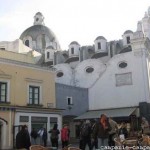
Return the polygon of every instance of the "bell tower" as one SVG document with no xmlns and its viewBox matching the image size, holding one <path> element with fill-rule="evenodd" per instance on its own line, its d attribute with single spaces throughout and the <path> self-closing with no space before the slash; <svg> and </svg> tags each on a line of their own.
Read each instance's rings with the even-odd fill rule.
<svg viewBox="0 0 150 150">
<path fill-rule="evenodd" d="M 34 25 L 44 25 L 44 18 L 41 12 L 37 12 L 34 17 Z"/>
</svg>

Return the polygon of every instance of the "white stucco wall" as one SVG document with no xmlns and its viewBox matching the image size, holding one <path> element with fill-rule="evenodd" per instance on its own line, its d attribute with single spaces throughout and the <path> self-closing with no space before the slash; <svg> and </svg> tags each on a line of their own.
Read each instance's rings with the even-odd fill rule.
<svg viewBox="0 0 150 150">
<path fill-rule="evenodd" d="M 114 108 L 125 107 L 138 106 L 139 102 L 146 101 L 150 101 L 148 100 L 145 91 L 145 85 L 144 81 L 146 81 L 146 80 L 143 74 L 144 74 L 143 65 L 143 55 L 139 54 L 135 54 L 132 52 L 127 52 L 129 53 L 119 54 L 113 57 L 107 64 L 107 69 L 97 81 L 90 89 L 89 87 L 89 109 L 92 110 L 97 109 Z M 116 80 L 115 75 L 118 74 L 123 74 L 125 73 L 131 73 L 132 75 L 132 83 L 133 84 L 129 85 L 116 86 Z M 118 63 L 122 61 L 124 61 L 128 64 L 126 68 L 120 68 L 118 67 Z"/>
<path fill-rule="evenodd" d="M 57 73 L 58 72 L 63 72 L 64 75 L 62 77 L 58 77 L 56 76 L 55 81 L 56 79 L 56 83 L 60 83 L 62 84 L 74 86 L 78 87 L 87 88 L 91 87 L 99 78 L 105 70 L 106 69 L 106 65 L 99 59 L 87 59 L 78 64 L 74 69 L 71 69 L 71 65 L 69 64 L 59 64 L 54 66 L 54 67 L 56 70 L 56 75 Z M 90 67 L 91 67 L 95 70 L 93 72 L 89 73 L 86 72 L 86 69 Z"/>
<path fill-rule="evenodd" d="M 17 39 L 14 41 L 9 41 L 11 42 L 7 41 L 4 41 L 0 42 L 0 48 L 3 47 L 1 48 L 5 48 L 5 50 L 16 52 L 21 53 L 26 53 L 32 50 L 32 49 L 28 47 L 23 44 L 22 40 Z"/>
<path fill-rule="evenodd" d="M 80 45 L 75 44 L 71 44 L 70 46 L 69 44 L 69 57 L 74 56 L 78 56 L 79 55 L 79 51 Z M 74 48 L 74 54 L 71 53 L 71 48 Z"/>
<path fill-rule="evenodd" d="M 69 64 L 71 68 L 76 68 L 76 66 L 81 62 L 77 61 L 73 61 L 75 62 L 70 62 Z"/>
<path fill-rule="evenodd" d="M 128 45 L 127 42 L 127 37 L 130 37 L 130 40 L 134 39 L 133 38 L 133 33 L 129 33 L 125 34 L 121 37 L 123 37 L 123 46 L 127 46 Z"/>
<path fill-rule="evenodd" d="M 60 83 L 68 85 L 72 85 L 73 79 L 71 66 L 70 68 L 69 64 L 58 64 L 53 67 L 56 69 L 56 74 L 59 72 L 63 72 L 63 76 L 61 77 L 57 77 L 57 74 L 55 78 L 56 83 Z"/>
<path fill-rule="evenodd" d="M 49 49 L 45 50 L 45 62 L 52 61 L 54 60 L 54 52 L 56 52 L 52 49 Z M 47 58 L 47 52 L 49 52 L 49 58 Z"/>
<path fill-rule="evenodd" d="M 97 39 L 99 40 L 95 40 L 95 52 L 107 52 L 107 41 L 104 39 Z M 101 49 L 98 49 L 98 43 L 101 43 Z"/>
<path fill-rule="evenodd" d="M 100 60 L 98 59 L 89 59 L 82 61 L 75 69 L 75 85 L 79 87 L 88 88 L 92 86 L 101 75 L 102 75 L 106 68 L 105 64 Z M 90 67 L 91 67 L 95 70 L 93 72 L 89 73 L 86 72 L 86 69 Z"/>
</svg>

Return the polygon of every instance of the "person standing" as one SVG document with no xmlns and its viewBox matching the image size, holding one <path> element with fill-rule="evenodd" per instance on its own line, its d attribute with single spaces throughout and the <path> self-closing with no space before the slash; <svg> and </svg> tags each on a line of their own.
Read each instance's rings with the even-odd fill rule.
<svg viewBox="0 0 150 150">
<path fill-rule="evenodd" d="M 51 144 L 52 142 L 52 147 L 57 147 L 58 150 L 58 142 L 60 131 L 58 129 L 58 125 L 56 124 L 54 124 L 53 129 L 52 128 L 49 132 L 50 134 Z"/>
<path fill-rule="evenodd" d="M 91 148 L 94 149 L 92 148 L 98 149 L 98 140 L 97 136 L 93 136 L 92 140 L 91 141 Z M 96 118 L 95 120 L 94 118 L 92 125 L 91 131 L 92 130 L 91 132 L 93 133 L 91 134 L 92 136 L 95 129 L 97 122 Z"/>
<path fill-rule="evenodd" d="M 42 126 L 38 132 L 38 134 L 40 141 L 40 145 L 42 145 L 43 141 L 42 137 L 43 137 L 44 128 L 43 130 Z"/>
<path fill-rule="evenodd" d="M 98 149 L 102 149 L 103 146 L 108 146 L 108 142 L 109 132 L 111 129 L 111 127 L 109 123 L 108 118 L 105 114 L 102 114 L 99 121 L 96 125 L 95 129 L 94 129 L 92 137 L 93 136 L 97 136 L 98 138 Z"/>
<path fill-rule="evenodd" d="M 121 125 L 120 130 L 119 128 L 118 134 L 121 140 L 123 140 L 128 137 L 128 133 L 125 122 L 122 122 Z"/>
<path fill-rule="evenodd" d="M 115 136 L 117 136 L 118 131 L 118 127 L 117 122 L 116 122 L 111 118 L 109 118 L 109 122 L 111 127 L 111 130 L 109 132 L 109 137 L 108 142 L 109 146 L 115 146 L 115 141 L 114 140 Z"/>
<path fill-rule="evenodd" d="M 36 132 L 35 128 L 33 128 L 30 135 L 31 135 L 31 139 L 33 145 L 34 144 L 35 145 L 36 143 L 37 145 L 36 140 L 38 136 L 37 131 Z"/>
<path fill-rule="evenodd" d="M 146 118 L 142 117 L 142 121 L 141 126 L 142 130 L 142 134 L 145 134 L 150 135 L 150 127 L 148 122 Z"/>
<path fill-rule="evenodd" d="M 87 144 L 89 148 L 89 150 L 91 150 L 91 127 L 89 119 L 88 121 L 87 119 L 81 128 L 81 132 L 82 146 L 82 150 L 85 150 L 86 146 Z"/>
<path fill-rule="evenodd" d="M 17 133 L 16 138 L 16 148 L 19 149 L 25 149 L 29 150 L 29 148 L 31 145 L 29 133 L 26 125 L 24 125 L 20 128 L 22 129 Z"/>
<path fill-rule="evenodd" d="M 69 133 L 68 126 L 65 124 L 64 124 L 62 129 L 61 130 L 61 134 L 62 148 L 63 148 L 67 146 L 68 146 L 69 142 Z"/>
<path fill-rule="evenodd" d="M 47 145 L 47 131 L 44 127 L 42 138 L 44 145 L 45 148 Z"/>
</svg>

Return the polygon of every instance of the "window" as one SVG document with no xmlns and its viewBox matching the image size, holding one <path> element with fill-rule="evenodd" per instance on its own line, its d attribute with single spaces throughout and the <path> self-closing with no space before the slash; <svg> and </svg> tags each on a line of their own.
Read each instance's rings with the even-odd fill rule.
<svg viewBox="0 0 150 150">
<path fill-rule="evenodd" d="M 7 100 L 7 83 L 5 82 L 0 82 L 0 102 L 6 102 Z"/>
<path fill-rule="evenodd" d="M 36 21 L 39 21 L 39 18 L 36 18 Z"/>
<path fill-rule="evenodd" d="M 29 86 L 29 104 L 35 105 L 33 104 L 38 105 L 39 105 L 39 99 L 40 101 L 39 95 L 40 97 L 40 87 L 36 86 Z"/>
<path fill-rule="evenodd" d="M 95 70 L 94 69 L 93 67 L 87 67 L 85 71 L 87 72 L 85 73 L 91 73 Z"/>
<path fill-rule="evenodd" d="M 50 52 L 47 52 L 47 59 L 51 58 L 50 57 Z"/>
<path fill-rule="evenodd" d="M 71 48 L 71 54 L 74 54 L 74 48 Z"/>
<path fill-rule="evenodd" d="M 125 62 L 120 62 L 119 64 L 119 68 L 126 68 L 127 67 L 127 63 Z"/>
<path fill-rule="evenodd" d="M 58 123 L 58 118 L 54 117 L 50 117 L 50 129 L 53 129 L 54 125 Z"/>
<path fill-rule="evenodd" d="M 25 45 L 29 47 L 29 40 L 26 40 L 25 43 Z"/>
<path fill-rule="evenodd" d="M 72 105 L 73 104 L 72 99 L 72 97 L 67 97 L 67 103 L 68 105 Z"/>
<path fill-rule="evenodd" d="M 101 49 L 101 44 L 102 43 L 98 42 L 98 49 Z"/>
<path fill-rule="evenodd" d="M 130 44 L 130 37 L 129 36 L 125 39 L 127 39 L 127 44 Z"/>
<path fill-rule="evenodd" d="M 63 76 L 64 75 L 63 72 L 59 71 L 61 72 L 59 72 L 55 75 L 59 78 Z"/>
</svg>

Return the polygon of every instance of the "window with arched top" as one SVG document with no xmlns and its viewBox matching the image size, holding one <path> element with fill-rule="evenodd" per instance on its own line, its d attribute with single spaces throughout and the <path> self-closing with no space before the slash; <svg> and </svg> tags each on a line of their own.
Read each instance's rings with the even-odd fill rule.
<svg viewBox="0 0 150 150">
<path fill-rule="evenodd" d="M 72 46 L 71 50 L 71 54 L 74 54 L 74 48 Z"/>
<path fill-rule="evenodd" d="M 130 44 L 130 36 L 128 36 L 126 37 L 127 43 L 128 44 Z"/>
<path fill-rule="evenodd" d="M 50 52 L 47 52 L 47 59 L 51 58 L 50 57 Z"/>
<path fill-rule="evenodd" d="M 101 49 L 101 44 L 102 43 L 98 42 L 98 49 Z"/>
<path fill-rule="evenodd" d="M 85 69 L 86 73 L 92 73 L 94 70 L 94 68 L 92 67 L 88 67 Z"/>
<path fill-rule="evenodd" d="M 128 64 L 125 62 L 121 62 L 118 64 L 119 68 L 126 68 Z"/>
<path fill-rule="evenodd" d="M 29 47 L 29 40 L 26 40 L 25 43 L 25 45 Z"/>
<path fill-rule="evenodd" d="M 59 78 L 63 76 L 65 74 L 61 71 L 60 71 L 56 73 L 56 76 Z"/>
</svg>

